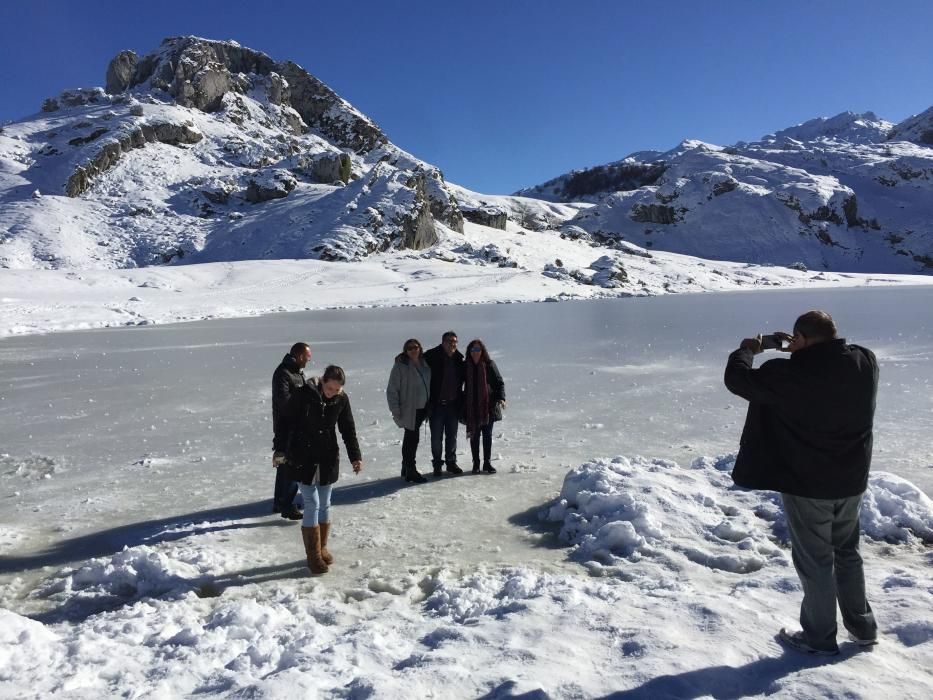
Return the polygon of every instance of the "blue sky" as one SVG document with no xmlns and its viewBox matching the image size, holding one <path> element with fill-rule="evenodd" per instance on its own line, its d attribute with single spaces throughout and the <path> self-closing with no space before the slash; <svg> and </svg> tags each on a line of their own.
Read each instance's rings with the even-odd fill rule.
<svg viewBox="0 0 933 700">
<path fill-rule="evenodd" d="M 933 1 L 882 2 L 808 0 L 687 2 L 476 0 L 367 0 L 258 3 L 239 0 L 139 3 L 24 0 L 3 4 L 0 20 L 0 123 L 36 113 L 43 99 L 68 88 L 103 85 L 108 60 L 125 47 L 142 54 L 156 49 L 163 37 L 188 34 L 234 40 L 274 57 L 296 61 L 377 122 L 394 143 L 441 168 L 449 180 L 482 192 L 505 193 L 539 183 L 568 170 L 613 161 L 640 149 L 668 150 L 687 137 L 722 144 L 751 139 L 814 117 L 867 109 L 895 122 L 933 106 Z"/>
</svg>

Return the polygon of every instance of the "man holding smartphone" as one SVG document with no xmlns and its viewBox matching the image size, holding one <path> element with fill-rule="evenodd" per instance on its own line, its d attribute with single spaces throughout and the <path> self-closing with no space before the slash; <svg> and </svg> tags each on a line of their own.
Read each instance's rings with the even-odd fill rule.
<svg viewBox="0 0 933 700">
<path fill-rule="evenodd" d="M 796 320 L 793 334 L 781 333 L 745 339 L 729 357 L 724 378 L 728 390 L 750 402 L 732 479 L 741 487 L 781 491 L 792 548 L 792 558 L 804 591 L 800 614 L 801 632 L 780 631 L 779 639 L 791 648 L 811 654 L 832 655 L 839 653 L 836 637 L 836 604 L 841 609 L 844 625 L 853 640 L 862 647 L 877 644 L 877 625 L 866 597 L 862 560 L 859 551 L 859 512 L 868 477 L 872 450 L 872 431 L 879 369 L 873 352 L 839 338 L 832 317 L 823 311 L 809 311 Z M 769 360 L 753 370 L 753 356 L 763 351 L 763 344 L 790 353 L 790 357 Z"/>
</svg>

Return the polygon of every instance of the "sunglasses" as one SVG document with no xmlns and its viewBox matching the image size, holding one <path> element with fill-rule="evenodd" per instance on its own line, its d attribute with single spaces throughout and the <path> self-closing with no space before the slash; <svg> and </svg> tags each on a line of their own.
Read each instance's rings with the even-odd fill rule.
<svg viewBox="0 0 933 700">
<path fill-rule="evenodd" d="M 482 352 L 482 349 L 479 347 L 473 346 L 475 347 L 470 348 L 469 352 L 474 353 L 478 353 Z"/>
</svg>

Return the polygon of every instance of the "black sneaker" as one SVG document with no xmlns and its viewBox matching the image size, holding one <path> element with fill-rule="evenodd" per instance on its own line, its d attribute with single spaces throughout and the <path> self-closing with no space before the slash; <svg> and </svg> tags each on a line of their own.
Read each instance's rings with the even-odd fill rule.
<svg viewBox="0 0 933 700">
<path fill-rule="evenodd" d="M 488 462 L 486 462 L 483 466 L 483 471 L 490 474 L 495 474 L 497 470 Z"/>
<path fill-rule="evenodd" d="M 441 478 L 443 475 L 442 468 L 443 467 L 437 466 L 433 468 L 433 476 L 437 478 Z"/>
<path fill-rule="evenodd" d="M 446 471 L 451 474 L 458 475 L 463 474 L 463 470 L 455 464 L 448 464 L 446 467 Z"/>
<path fill-rule="evenodd" d="M 427 479 L 415 469 L 412 469 L 406 477 L 406 481 L 413 483 L 426 483 Z"/>
<path fill-rule="evenodd" d="M 303 514 L 302 510 L 295 505 L 291 505 L 280 513 L 281 517 L 290 520 L 299 520 L 303 519 Z"/>
</svg>

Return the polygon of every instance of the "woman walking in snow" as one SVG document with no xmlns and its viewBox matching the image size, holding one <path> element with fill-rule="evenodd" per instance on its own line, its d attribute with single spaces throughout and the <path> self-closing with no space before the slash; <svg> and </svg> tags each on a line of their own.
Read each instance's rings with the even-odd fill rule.
<svg viewBox="0 0 933 700">
<path fill-rule="evenodd" d="M 465 376 L 465 391 L 463 417 L 471 448 L 473 464 L 472 472 L 477 475 L 480 471 L 479 450 L 479 440 L 481 435 L 483 442 L 483 458 L 482 471 L 489 473 L 496 473 L 490 462 L 493 422 L 502 420 L 502 412 L 506 404 L 504 381 L 494 361 L 490 358 L 485 345 L 480 339 L 473 339 L 467 346 Z"/>
<path fill-rule="evenodd" d="M 325 573 L 334 560 L 327 548 L 331 522 L 329 512 L 332 487 L 339 477 L 339 448 L 335 431 L 339 429 L 354 472 L 359 473 L 362 469 L 362 459 L 349 400 L 343 389 L 346 379 L 344 369 L 331 365 L 326 368 L 322 376 L 311 380 L 298 391 L 294 428 L 288 449 L 287 464 L 292 473 L 290 477 L 299 482 L 305 506 L 301 530 L 308 566 L 313 575 Z"/>
<path fill-rule="evenodd" d="M 404 343 L 402 352 L 396 356 L 389 378 L 386 393 L 389 410 L 396 425 L 404 429 L 401 476 L 408 482 L 425 483 L 426 479 L 416 469 L 416 454 L 419 441 L 419 430 L 427 415 L 427 406 L 431 381 L 431 370 L 423 358 L 423 349 L 418 339 L 409 339 Z"/>
</svg>

